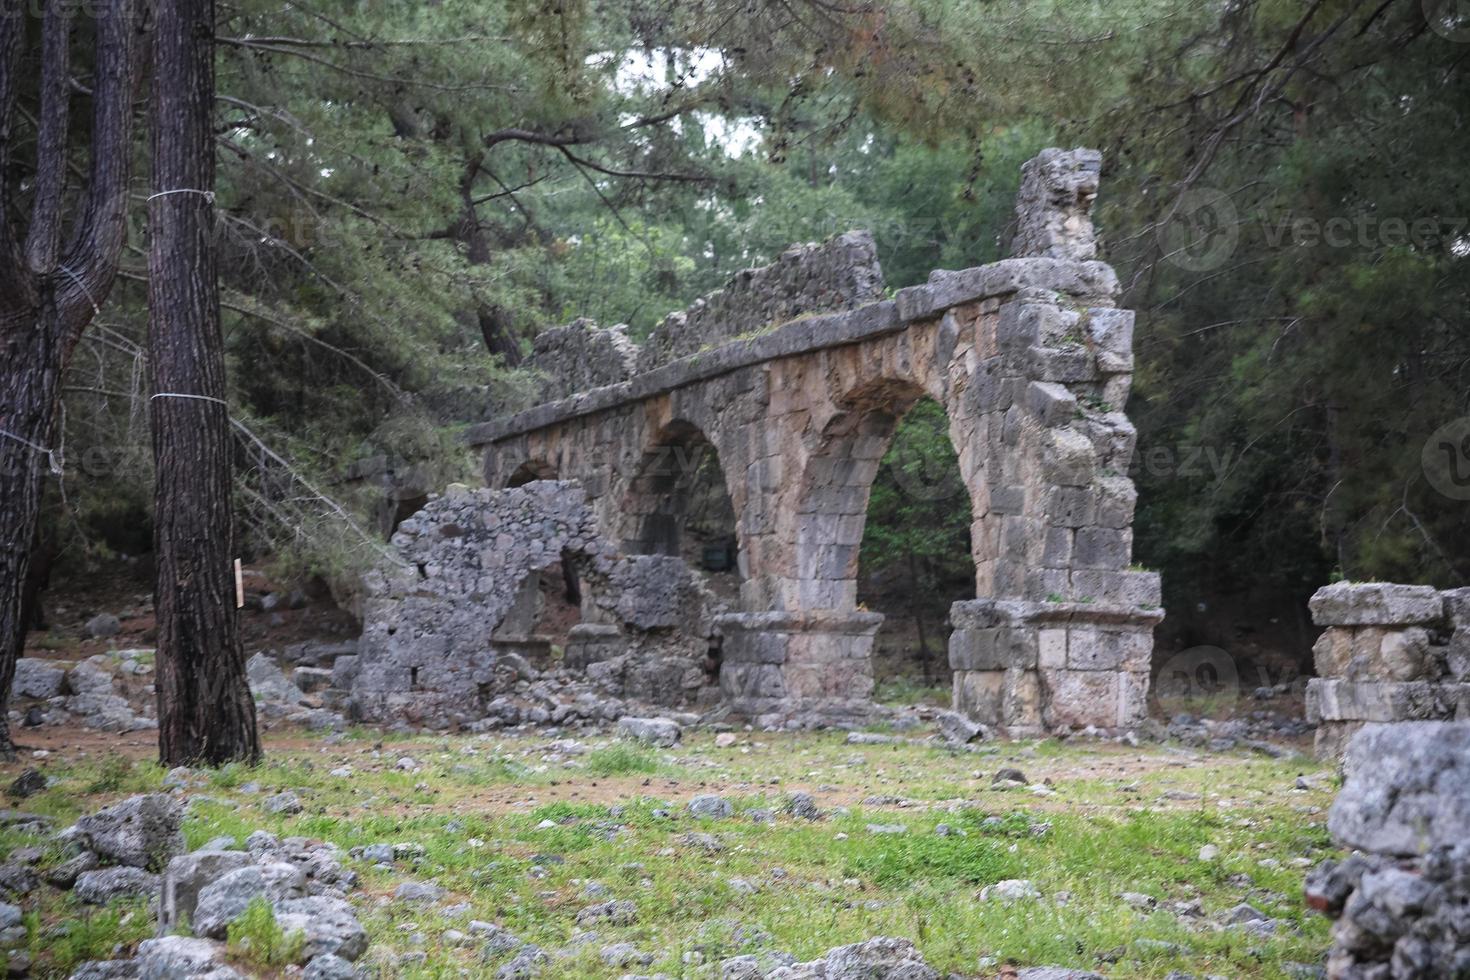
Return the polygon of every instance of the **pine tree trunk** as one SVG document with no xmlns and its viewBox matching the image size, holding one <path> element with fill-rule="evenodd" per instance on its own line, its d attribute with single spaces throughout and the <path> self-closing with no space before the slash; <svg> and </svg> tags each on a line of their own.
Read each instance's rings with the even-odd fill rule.
<svg viewBox="0 0 1470 980">
<path fill-rule="evenodd" d="M 225 403 L 225 367 L 219 313 L 212 191 L 214 186 L 212 0 L 161 0 L 156 6 L 152 119 L 153 194 L 150 204 L 149 301 L 149 349 L 154 391 L 151 419 L 156 472 L 155 496 L 156 610 L 158 624 L 157 687 L 161 762 L 169 766 L 258 759 L 260 751 L 253 700 L 247 682 L 235 600 L 230 421 Z"/>
<path fill-rule="evenodd" d="M 0 701 L 0 757 L 10 760 L 15 756 L 5 705 L 14 675 L 16 661 L 23 651 L 27 627 L 24 597 L 35 531 L 39 520 L 44 475 L 50 463 L 51 440 L 59 374 L 54 348 L 63 332 L 52 306 L 35 311 L 32 321 L 7 325 L 8 343 L 3 344 L 4 368 L 0 373 L 0 441 L 0 690 L 7 698 Z"/>
<path fill-rule="evenodd" d="M 60 383 L 83 331 L 110 293 L 125 238 L 132 154 L 133 100 L 142 69 L 142 20 L 131 0 L 109 0 L 89 6 L 95 44 L 91 86 L 92 116 L 87 141 L 89 156 L 84 192 L 75 204 L 69 235 L 62 235 L 72 77 L 68 65 L 76 5 L 63 0 L 48 0 L 43 6 L 39 112 L 35 118 L 33 171 L 10 165 L 23 80 L 21 55 L 30 21 L 15 0 L 0 3 L 0 201 L 8 202 L 0 215 L 0 429 L 7 434 L 0 437 L 0 756 L 14 754 L 5 716 L 16 659 L 24 645 L 24 593 L 41 505 L 44 468 L 49 466 Z M 29 226 L 23 235 L 14 206 L 23 174 L 33 197 Z"/>
</svg>

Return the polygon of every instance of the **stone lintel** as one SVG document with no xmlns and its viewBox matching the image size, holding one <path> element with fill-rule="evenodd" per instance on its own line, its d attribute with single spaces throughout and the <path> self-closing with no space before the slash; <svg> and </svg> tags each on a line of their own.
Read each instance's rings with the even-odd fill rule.
<svg viewBox="0 0 1470 980">
<path fill-rule="evenodd" d="M 1164 616 L 1163 608 L 1108 602 L 1043 602 L 1024 600 L 989 599 L 955 601 L 951 606 L 950 619 L 955 629 L 988 629 L 998 627 L 1041 627 L 1051 625 L 1096 625 L 1102 627 L 1149 629 L 1161 622 Z"/>
<path fill-rule="evenodd" d="M 859 635 L 873 635 L 881 625 L 885 617 L 880 613 L 857 610 L 814 610 L 810 611 L 774 611 L 743 613 L 728 613 L 715 617 L 714 624 L 717 632 L 728 637 L 739 633 L 829 633 Z"/>
<path fill-rule="evenodd" d="M 1439 592 L 1431 586 L 1388 583 L 1355 583 L 1340 582 L 1319 588 L 1308 603 L 1315 623 L 1320 626 L 1378 625 L 1403 626 L 1431 623 L 1441 620 L 1444 615 L 1444 602 Z"/>
</svg>

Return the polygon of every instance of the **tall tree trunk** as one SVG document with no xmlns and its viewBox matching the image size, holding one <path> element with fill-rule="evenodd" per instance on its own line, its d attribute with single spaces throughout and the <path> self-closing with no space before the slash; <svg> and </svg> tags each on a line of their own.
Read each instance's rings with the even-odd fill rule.
<svg viewBox="0 0 1470 980">
<path fill-rule="evenodd" d="M 233 581 L 234 527 L 231 494 L 231 446 L 214 240 L 213 0 L 159 0 L 156 7 L 154 77 L 151 101 L 153 189 L 150 199 L 149 346 L 153 388 L 151 419 L 156 475 L 155 493 L 156 613 L 158 625 L 157 676 L 160 758 L 166 766 L 256 760 L 260 752 L 254 707 L 247 681 Z"/>
<path fill-rule="evenodd" d="M 4 344 L 6 370 L 0 374 L 0 462 L 0 591 L 0 641 L 6 645 L 0 652 L 0 691 L 8 694 L 13 680 L 16 660 L 22 654 L 28 624 L 25 595 L 36 528 L 39 521 L 44 475 L 51 464 L 52 428 L 59 376 L 52 342 L 59 333 L 53 305 L 47 304 L 46 310 L 38 310 L 30 325 L 17 324 L 11 336 L 17 342 Z M 5 709 L 0 701 L 0 757 L 15 758 Z"/>
<path fill-rule="evenodd" d="M 40 507 L 45 469 L 60 460 L 50 454 L 60 382 L 83 331 L 110 292 L 125 238 L 135 87 L 141 71 L 139 23 L 132 0 L 110 0 L 89 5 L 96 28 L 89 163 L 83 192 L 77 198 L 69 237 L 63 238 L 70 98 L 69 49 L 74 4 L 66 0 L 48 0 L 43 15 L 39 104 L 27 114 L 34 120 L 36 155 L 33 175 L 27 178 L 32 200 L 28 228 L 19 225 L 17 176 L 25 170 L 10 167 L 11 146 L 20 141 L 16 121 L 28 115 L 19 108 L 23 69 L 21 57 L 29 21 L 21 0 L 0 0 L 0 433 L 0 578 L 0 756 L 13 758 L 14 750 L 5 718 L 16 659 L 24 645 L 25 622 L 23 597 Z"/>
</svg>

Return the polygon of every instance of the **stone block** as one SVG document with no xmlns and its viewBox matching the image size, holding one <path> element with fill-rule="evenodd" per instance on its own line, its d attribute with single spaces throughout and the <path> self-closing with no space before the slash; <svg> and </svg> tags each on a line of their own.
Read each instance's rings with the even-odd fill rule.
<svg viewBox="0 0 1470 980">
<path fill-rule="evenodd" d="M 1440 595 L 1433 587 L 1387 583 L 1354 583 L 1340 582 L 1320 588 L 1308 602 L 1314 621 L 1319 626 L 1363 625 L 1405 626 L 1434 623 L 1444 616 L 1444 603 Z"/>
<path fill-rule="evenodd" d="M 1117 726 L 1124 728 L 1134 727 L 1142 724 L 1147 720 L 1149 713 L 1148 701 L 1151 676 L 1146 662 L 1143 670 L 1131 669 L 1119 675 L 1118 715 Z M 1152 637 L 1148 636 L 1148 646 L 1152 647 Z"/>
<path fill-rule="evenodd" d="M 1040 670 L 1040 677 L 1044 698 L 1044 716 L 1047 729 L 1083 728 L 1090 725 L 1111 729 L 1118 724 L 1120 675 L 1114 671 L 1082 670 Z"/>
<path fill-rule="evenodd" d="M 1077 384 L 1094 380 L 1097 375 L 1097 365 L 1094 356 L 1086 349 L 1058 349 L 1033 346 L 1028 352 L 1029 365 L 1027 371 L 1028 376 L 1050 382 Z"/>
<path fill-rule="evenodd" d="M 956 629 L 951 632 L 949 643 L 949 661 L 951 669 L 969 671 L 988 671 L 1012 668 L 1035 668 L 1038 656 L 1038 631 L 1028 627 L 997 627 L 986 629 Z"/>
<path fill-rule="evenodd" d="M 953 701 L 955 710 L 980 723 L 997 727 L 1003 725 L 1003 699 L 1005 676 L 1003 671 L 961 671 L 953 673 Z"/>
<path fill-rule="evenodd" d="M 1045 534 L 1041 563 L 1044 567 L 1050 569 L 1069 569 L 1072 563 L 1074 535 L 1075 531 L 1069 527 L 1049 527 Z"/>
<path fill-rule="evenodd" d="M 1095 527 L 1084 527 L 1077 531 L 1074 548 L 1073 565 L 1078 568 L 1109 569 L 1123 569 L 1130 563 L 1132 551 L 1132 530 Z"/>
<path fill-rule="evenodd" d="M 1134 311 L 1112 308 L 1094 308 L 1086 311 L 1081 326 L 1089 344 L 1102 352 L 1132 355 L 1135 317 Z"/>
<path fill-rule="evenodd" d="M 1040 441 L 1041 467 L 1042 475 L 1046 482 L 1057 485 L 1082 487 L 1091 485 L 1096 475 L 1096 456 L 1091 443 L 1085 435 L 1072 429 L 1055 428 L 1046 431 L 1045 438 Z"/>
<path fill-rule="evenodd" d="M 1068 643 L 1068 632 L 1065 628 L 1041 629 L 1038 635 L 1038 666 L 1043 669 L 1060 669 L 1067 667 Z"/>
<path fill-rule="evenodd" d="M 1076 569 L 1071 574 L 1071 597 L 1075 599 L 1088 599 L 1118 603 L 1146 609 L 1158 609 L 1161 605 L 1161 589 L 1159 576 L 1156 572 L 1107 569 Z"/>
<path fill-rule="evenodd" d="M 1440 845 L 1455 845 L 1470 841 L 1470 723 L 1423 722 L 1411 724 L 1366 726 L 1350 741 L 1344 761 L 1346 781 L 1329 814 L 1328 828 L 1339 845 L 1381 854 L 1418 855 Z"/>
<path fill-rule="evenodd" d="M 1044 426 L 1051 427 L 1069 423 L 1077 413 L 1077 399 L 1064 385 L 1043 381 L 1033 381 L 1028 385 L 1026 403 L 1029 411 Z"/>
<path fill-rule="evenodd" d="M 1122 477 L 1105 477 L 1100 480 L 1101 490 L 1098 499 L 1096 522 L 1100 527 L 1122 529 L 1131 528 L 1136 507 L 1137 492 L 1132 480 Z"/>
<path fill-rule="evenodd" d="M 1053 486 L 1046 491 L 1043 500 L 1043 512 L 1046 519 L 1054 525 L 1075 528 L 1096 524 L 1098 512 L 1098 494 L 1092 486 Z"/>
<path fill-rule="evenodd" d="M 1405 682 L 1352 680 L 1329 678 L 1313 678 L 1308 682 L 1306 708 L 1308 721 L 1355 721 L 1382 722 L 1455 719 L 1470 692 L 1470 686 L 1452 683 L 1442 684 L 1420 681 Z"/>
</svg>

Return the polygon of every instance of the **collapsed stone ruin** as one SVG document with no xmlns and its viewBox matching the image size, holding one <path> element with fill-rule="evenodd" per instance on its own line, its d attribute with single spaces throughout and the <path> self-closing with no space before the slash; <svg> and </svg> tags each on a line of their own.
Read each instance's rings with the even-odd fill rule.
<svg viewBox="0 0 1470 980">
<path fill-rule="evenodd" d="M 1307 682 L 1307 721 L 1317 724 L 1316 749 L 1319 758 L 1340 757 L 1349 739 L 1367 723 L 1439 720 L 1470 720 L 1470 589 L 1439 591 L 1430 586 L 1341 582 L 1319 589 L 1309 603 L 1314 622 L 1325 629 L 1313 648 L 1317 677 Z"/>
<path fill-rule="evenodd" d="M 872 238 L 862 231 L 795 248 L 663 321 L 640 347 L 624 331 L 579 320 L 539 338 L 530 364 L 543 376 L 543 405 L 475 428 L 469 441 L 484 450 L 486 490 L 449 492 L 403 523 L 393 541 L 399 552 L 369 582 L 361 653 L 340 671 L 358 716 L 468 726 L 491 717 L 528 651 L 544 668 L 549 645 L 527 629 L 558 576 L 580 593 L 580 621 L 550 639 L 552 665 L 596 687 L 651 703 L 709 707 L 711 701 L 768 726 L 853 725 L 873 717 L 871 651 L 883 617 L 856 605 L 857 566 L 870 490 L 900 418 L 925 396 L 943 406 L 969 500 L 976 597 L 954 604 L 949 655 L 956 708 L 977 721 L 1018 734 L 1075 728 L 1128 729 L 1145 719 L 1153 626 L 1162 618 L 1157 575 L 1130 569 L 1135 491 L 1127 473 L 1136 434 L 1122 410 L 1131 382 L 1133 316 L 1117 307 L 1113 269 L 1098 261 L 1089 211 L 1097 190 L 1101 156 L 1092 150 L 1047 150 L 1024 167 L 1013 258 L 958 272 L 936 271 L 926 283 L 887 295 Z M 710 472 L 729 521 L 728 541 L 694 535 L 693 475 Z M 726 567 L 727 587 L 703 586 L 692 565 Z"/>
</svg>

